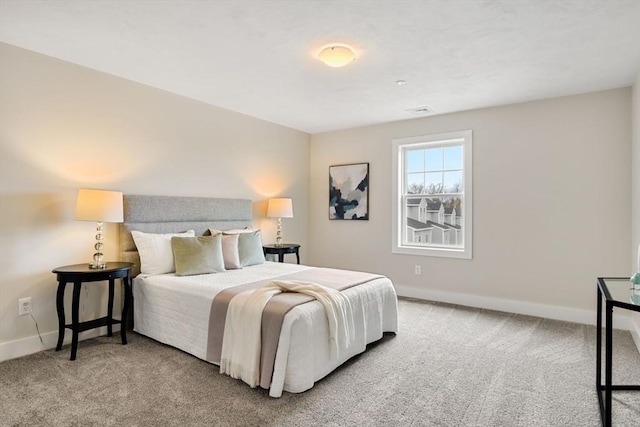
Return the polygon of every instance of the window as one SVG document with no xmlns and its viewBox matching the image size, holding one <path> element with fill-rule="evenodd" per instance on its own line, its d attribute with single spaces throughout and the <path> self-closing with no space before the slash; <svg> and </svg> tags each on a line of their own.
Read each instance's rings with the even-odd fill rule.
<svg viewBox="0 0 640 427">
<path fill-rule="evenodd" d="M 393 140 L 393 223 L 393 253 L 472 259 L 472 130 L 417 137 L 404 138 Z"/>
</svg>

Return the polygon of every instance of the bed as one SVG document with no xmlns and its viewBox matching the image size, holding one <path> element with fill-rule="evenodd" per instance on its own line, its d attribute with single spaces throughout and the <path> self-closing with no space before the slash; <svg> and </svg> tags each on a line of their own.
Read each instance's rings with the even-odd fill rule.
<svg viewBox="0 0 640 427">
<path fill-rule="evenodd" d="M 174 273 L 158 274 L 140 274 L 140 256 L 131 233 L 178 233 L 193 229 L 195 236 L 209 235 L 209 230 L 239 230 L 252 226 L 252 201 L 243 199 L 124 195 L 124 221 L 120 229 L 120 243 L 121 259 L 133 263 L 134 331 L 158 341 L 170 345 L 211 363 L 217 364 L 211 355 L 213 303 L 217 296 L 247 284 L 287 277 L 329 277 L 336 274 L 353 275 L 365 275 L 360 273 L 267 261 L 237 269 L 211 274 L 179 276 Z M 329 327 L 324 307 L 316 300 L 297 305 L 285 314 L 272 361 L 272 372 L 267 382 L 262 381 L 259 386 L 269 389 L 269 396 L 280 397 L 283 391 L 298 393 L 308 390 L 317 382 L 353 356 L 366 351 L 366 345 L 382 338 L 383 333 L 397 333 L 397 298 L 391 281 L 383 276 L 369 275 L 356 286 L 348 287 L 341 292 L 353 308 L 353 325 L 355 332 L 347 349 L 336 356 L 329 344 Z"/>
</svg>

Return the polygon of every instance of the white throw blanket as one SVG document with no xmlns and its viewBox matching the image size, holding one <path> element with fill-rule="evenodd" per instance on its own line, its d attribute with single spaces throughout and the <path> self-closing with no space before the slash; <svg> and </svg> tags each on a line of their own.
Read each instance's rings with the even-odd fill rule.
<svg viewBox="0 0 640 427">
<path fill-rule="evenodd" d="M 308 282 L 274 280 L 260 288 L 238 294 L 230 301 L 226 317 L 221 354 L 220 372 L 225 373 L 236 379 L 241 379 L 252 387 L 256 387 L 260 381 L 261 325 L 262 313 L 269 299 L 282 292 L 298 292 L 314 297 L 324 306 L 328 321 L 331 358 L 338 358 L 342 351 L 346 351 L 353 338 L 354 330 L 353 310 L 348 299 L 335 289 Z"/>
</svg>

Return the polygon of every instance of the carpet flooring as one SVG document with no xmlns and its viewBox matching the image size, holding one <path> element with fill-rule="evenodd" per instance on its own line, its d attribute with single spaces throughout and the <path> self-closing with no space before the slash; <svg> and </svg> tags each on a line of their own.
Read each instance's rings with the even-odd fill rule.
<svg viewBox="0 0 640 427">
<path fill-rule="evenodd" d="M 279 399 L 270 398 L 266 390 L 250 388 L 243 383 L 218 373 L 216 367 L 187 354 L 134 333 L 129 333 L 129 345 L 121 346 L 118 337 L 101 337 L 80 342 L 77 361 L 69 362 L 69 346 L 58 352 L 51 350 L 0 363 L 0 426 L 428 426 L 599 426 L 600 422 L 595 385 L 595 327 L 439 303 L 402 299 L 399 303 L 400 329 L 397 336 L 390 334 L 319 382 L 309 391 L 299 394 L 286 393 Z M 614 383 L 640 384 L 640 356 L 628 331 L 614 331 Z M 640 427 L 640 392 L 616 391 L 614 395 L 614 426 Z"/>
</svg>

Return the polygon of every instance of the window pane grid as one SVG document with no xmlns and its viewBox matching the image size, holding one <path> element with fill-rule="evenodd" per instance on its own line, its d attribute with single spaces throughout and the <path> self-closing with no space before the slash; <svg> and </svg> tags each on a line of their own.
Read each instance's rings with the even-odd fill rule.
<svg viewBox="0 0 640 427">
<path fill-rule="evenodd" d="M 454 147 L 438 148 L 432 149 L 428 148 L 414 149 L 405 149 L 403 155 L 406 173 L 403 175 L 405 184 L 402 186 L 403 190 L 402 194 L 429 194 L 433 195 L 452 194 L 462 194 L 463 170 L 461 167 L 446 167 L 445 156 L 453 166 L 462 164 L 462 146 L 452 146 Z M 433 159 L 437 155 L 439 158 L 439 168 L 431 168 L 428 162 L 429 158 Z M 419 162 L 424 158 L 424 164 L 422 169 L 419 168 Z M 432 160 L 432 166 L 437 162 Z M 452 192 L 451 189 L 459 191 Z M 457 156 L 459 158 L 451 158 Z"/>
</svg>

